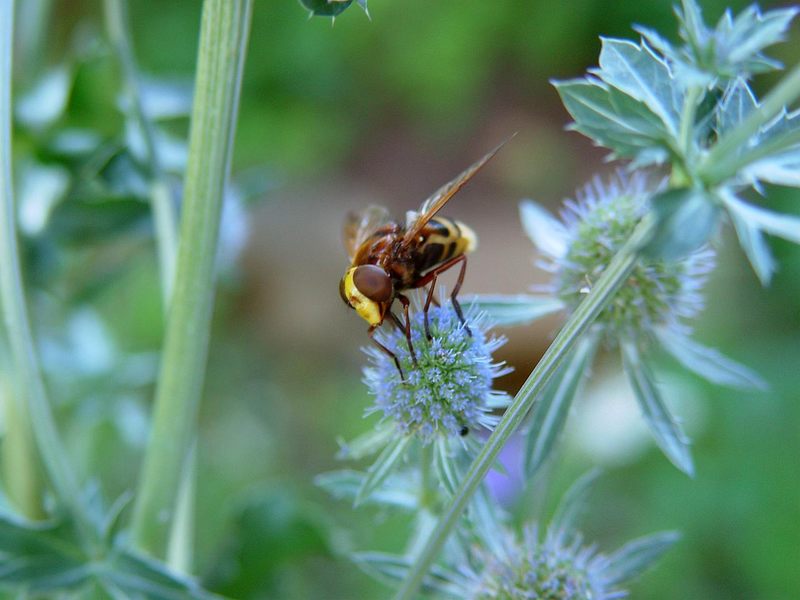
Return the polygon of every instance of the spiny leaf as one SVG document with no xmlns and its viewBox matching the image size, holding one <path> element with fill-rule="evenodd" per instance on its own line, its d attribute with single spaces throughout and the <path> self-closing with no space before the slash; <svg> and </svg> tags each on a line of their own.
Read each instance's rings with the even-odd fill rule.
<svg viewBox="0 0 800 600">
<path fill-rule="evenodd" d="M 642 46 L 626 40 L 602 38 L 602 48 L 599 61 L 600 69 L 592 72 L 606 83 L 618 89 L 634 99 L 643 103 L 655 114 L 659 117 L 666 131 L 674 138 L 677 134 L 680 112 L 683 101 L 680 89 L 675 83 L 667 65 L 646 46 Z"/>
<path fill-rule="evenodd" d="M 656 333 L 661 344 L 669 353 L 685 367 L 712 382 L 719 384 L 742 388 L 767 389 L 767 384 L 761 377 L 751 370 L 716 351 L 703 345 L 680 333 L 676 333 L 666 328 L 659 328 Z"/>
<path fill-rule="evenodd" d="M 624 367 L 645 419 L 657 443 L 669 460 L 682 471 L 692 477 L 694 470 L 688 440 L 681 428 L 664 403 L 659 392 L 649 367 L 641 358 L 639 351 L 631 341 L 624 341 L 622 345 L 623 361 Z"/>
<path fill-rule="evenodd" d="M 526 436 L 525 457 L 525 471 L 528 477 L 532 478 L 550 457 L 564 429 L 572 402 L 589 364 L 596 345 L 593 340 L 583 340 L 569 357 L 553 378 L 541 400 L 533 406 L 531 420 Z"/>
<path fill-rule="evenodd" d="M 373 464 L 369 468 L 366 476 L 356 496 L 354 503 L 357 506 L 365 501 L 386 479 L 391 473 L 393 469 L 403 457 L 404 453 L 412 438 L 406 435 L 398 435 L 397 439 L 390 441 Z"/>
<path fill-rule="evenodd" d="M 481 311 L 486 312 L 492 324 L 499 326 L 512 326 L 529 324 L 539 319 L 562 310 L 564 306 L 560 300 L 546 296 L 538 296 L 522 294 L 516 295 L 496 295 L 483 294 L 479 295 L 466 296 L 461 300 L 465 305 L 474 307 Z"/>
<path fill-rule="evenodd" d="M 609 586 L 615 586 L 623 584 L 639 576 L 649 568 L 667 552 L 681 537 L 678 532 L 666 531 L 639 538 L 627 543 L 609 557 L 609 564 L 606 573 L 610 579 Z"/>
<path fill-rule="evenodd" d="M 660 118 L 647 107 L 644 103 L 633 98 L 595 78 L 585 78 L 554 83 L 567 110 L 574 120 L 573 129 L 591 138 L 597 144 L 611 149 L 616 157 L 625 158 L 639 158 L 643 155 L 648 156 L 647 164 L 663 162 L 667 159 L 670 135 Z"/>
</svg>

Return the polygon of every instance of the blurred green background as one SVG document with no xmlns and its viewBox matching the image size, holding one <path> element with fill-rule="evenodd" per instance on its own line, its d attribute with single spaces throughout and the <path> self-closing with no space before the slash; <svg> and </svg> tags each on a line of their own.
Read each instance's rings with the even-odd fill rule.
<svg viewBox="0 0 800 600">
<path fill-rule="evenodd" d="M 339 240 L 344 213 L 374 201 L 401 214 L 515 130 L 518 135 L 447 210 L 473 226 L 482 242 L 467 275 L 466 292 L 520 292 L 546 280 L 517 221 L 517 200 L 529 196 L 554 208 L 595 172 L 610 173 L 604 151 L 564 128 L 569 119 L 548 79 L 579 76 L 596 63 L 600 35 L 634 37 L 629 25 L 638 22 L 675 37 L 671 2 L 580 0 L 562 4 L 535 0 L 370 0 L 371 21 L 355 5 L 336 20 L 311 19 L 296 0 L 256 0 L 233 169 L 239 193 L 222 231 L 226 245 L 200 423 L 196 569 L 213 590 L 237 598 L 381 598 L 390 592 L 346 562 L 348 550 L 400 550 L 408 530 L 404 518 L 334 502 L 312 484 L 316 474 L 335 468 L 336 437 L 352 438 L 373 424 L 360 418 L 370 400 L 360 380 L 365 325 L 341 303 L 336 287 L 347 262 Z M 647 438 L 613 358 L 602 359 L 571 421 L 569 439 L 550 490 L 519 490 L 516 477 L 497 483 L 499 499 L 520 519 L 541 515 L 576 476 L 596 463 L 608 468 L 584 520 L 587 537 L 610 551 L 631 537 L 662 529 L 679 529 L 685 537 L 660 565 L 634 586 L 634 599 L 788 599 L 800 597 L 800 257 L 798 247 L 772 240 L 781 269 L 770 288 L 762 289 L 727 230 L 718 243 L 720 265 L 711 280 L 705 317 L 697 325 L 697 337 L 758 370 L 773 386 L 758 394 L 712 387 L 664 362 L 664 379 L 693 439 L 698 476 L 692 481 L 673 468 Z M 100 1 L 55 2 L 32 22 L 43 27 L 31 40 L 20 30 L 17 96 L 30 92 L 46 68 L 68 64 L 72 82 L 64 114 L 46 128 L 20 125 L 15 145 L 18 180 L 33 157 L 38 165 L 65 165 L 75 175 L 42 231 L 30 231 L 25 239 L 27 276 L 50 383 L 72 451 L 86 479 L 96 479 L 111 500 L 132 487 L 138 473 L 163 323 L 149 216 L 125 144 L 125 122 L 118 108 L 119 74 L 113 55 L 97 41 L 103 27 Z M 192 80 L 201 3 L 131 0 L 134 48 L 143 73 L 185 86 Z M 513 394 L 547 346 L 559 321 L 553 319 L 533 327 L 506 331 L 511 342 L 500 353 L 517 371 L 500 381 Z M 97 139 L 89 156 L 59 150 L 65 133 L 92 131 Z M 766 205 L 797 214 L 800 192 L 769 191 Z M 790 41 L 771 53 L 789 65 L 800 61 L 800 28 L 794 27 Z M 185 136 L 185 118 L 164 119 L 163 131 Z M 716 20 L 726 3 L 702 1 L 707 20 Z M 761 91 L 777 80 L 772 74 L 757 81 Z M 105 185 L 83 191 L 94 178 Z"/>
</svg>

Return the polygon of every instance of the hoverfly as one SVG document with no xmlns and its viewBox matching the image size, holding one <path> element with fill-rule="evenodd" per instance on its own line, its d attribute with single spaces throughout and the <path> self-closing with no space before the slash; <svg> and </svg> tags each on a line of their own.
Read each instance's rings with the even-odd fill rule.
<svg viewBox="0 0 800 600">
<path fill-rule="evenodd" d="M 387 318 L 404 331 L 412 359 L 416 364 L 416 357 L 411 341 L 410 300 L 401 292 L 430 285 L 424 306 L 424 324 L 426 336 L 431 339 L 428 318 L 428 310 L 434 298 L 434 290 L 438 276 L 445 271 L 460 264 L 459 274 L 450 296 L 454 309 L 469 334 L 457 296 L 463 282 L 467 263 L 467 254 L 476 248 L 477 238 L 473 230 L 463 223 L 437 214 L 446 204 L 500 149 L 507 142 L 503 142 L 425 200 L 418 211 L 408 211 L 404 225 L 393 219 L 385 208 L 372 205 L 360 212 L 349 214 L 344 226 L 344 241 L 351 263 L 340 283 L 340 293 L 345 303 L 369 323 L 368 335 L 379 348 L 393 359 L 402 377 L 403 373 L 397 356 L 372 336 Z M 403 307 L 404 323 L 390 310 L 396 299 Z"/>
</svg>

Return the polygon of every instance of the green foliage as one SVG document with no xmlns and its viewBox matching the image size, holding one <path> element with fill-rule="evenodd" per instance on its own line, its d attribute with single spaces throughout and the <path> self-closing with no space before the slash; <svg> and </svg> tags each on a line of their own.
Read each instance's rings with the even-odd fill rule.
<svg viewBox="0 0 800 600">
<path fill-rule="evenodd" d="M 720 215 L 720 211 L 713 198 L 701 189 L 681 188 L 672 188 L 654 196 L 651 200 L 652 210 L 655 220 L 655 227 L 651 237 L 642 249 L 643 255 L 652 258 L 675 261 L 684 257 L 706 245 L 716 232 Z"/>
<path fill-rule="evenodd" d="M 126 598 L 148 600 L 206 600 L 216 597 L 204 591 L 193 581 L 170 572 L 164 565 L 130 551 L 123 543 L 104 540 L 104 547 L 86 547 L 77 542 L 78 532 L 68 517 L 58 517 L 46 522 L 28 522 L 8 512 L 2 512 L 0 516 L 0 589 L 25 591 L 30 598 L 52 598 L 62 593 L 85 593 L 94 598 Z"/>
</svg>

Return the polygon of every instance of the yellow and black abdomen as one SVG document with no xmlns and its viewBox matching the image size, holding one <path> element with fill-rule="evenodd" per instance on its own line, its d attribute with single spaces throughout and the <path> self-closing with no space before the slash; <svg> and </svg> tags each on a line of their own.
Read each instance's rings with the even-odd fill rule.
<svg viewBox="0 0 800 600">
<path fill-rule="evenodd" d="M 427 270 L 450 259 L 472 251 L 477 247 L 477 238 L 473 230 L 463 223 L 446 217 L 436 216 L 427 223 L 421 232 L 422 240 L 417 250 L 416 267 L 420 272 Z"/>
</svg>

